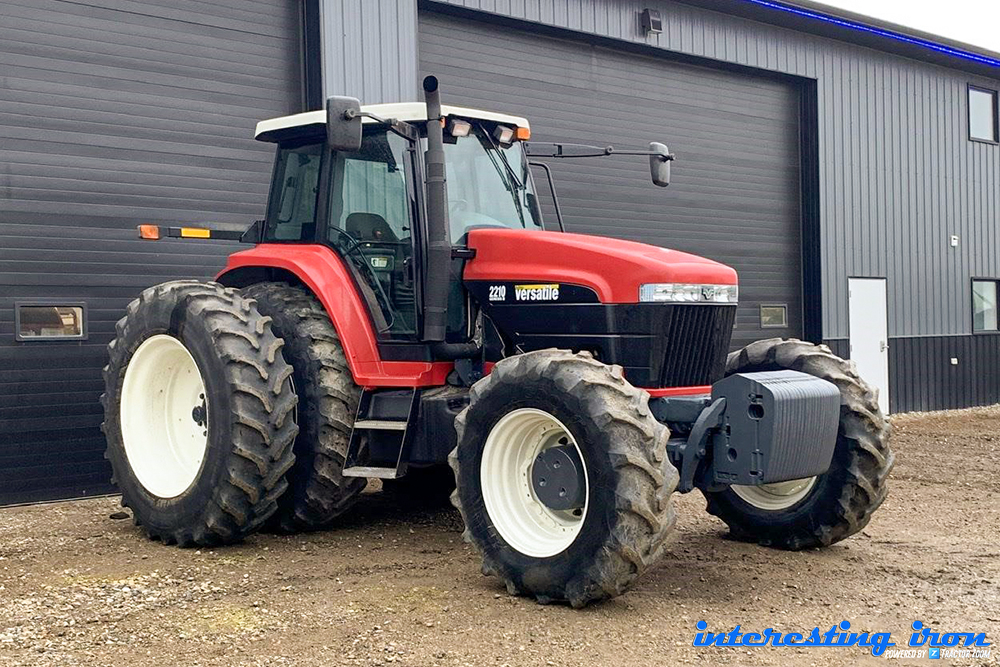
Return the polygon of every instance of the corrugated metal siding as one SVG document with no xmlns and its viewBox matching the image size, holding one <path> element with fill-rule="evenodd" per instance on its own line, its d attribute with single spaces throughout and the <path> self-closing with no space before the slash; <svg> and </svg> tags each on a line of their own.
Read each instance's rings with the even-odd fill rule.
<svg viewBox="0 0 1000 667">
<path fill-rule="evenodd" d="M 320 17 L 323 24 L 323 76 L 326 95 L 346 95 L 356 97 L 368 104 L 387 102 L 414 101 L 417 97 L 416 35 L 417 11 L 416 0 L 320 0 Z"/>
<path fill-rule="evenodd" d="M 673 2 L 657 0 L 444 0 L 421 3 L 423 7 L 458 6 L 695 56 L 817 79 L 818 89 L 824 316 L 823 336 L 829 338 L 847 336 L 847 276 L 886 276 L 890 293 L 890 332 L 893 336 L 970 333 L 969 276 L 1000 276 L 1000 255 L 997 251 L 1000 178 L 1000 147 L 968 142 L 966 85 L 971 82 L 996 89 L 1000 82 L 830 39 Z M 662 11 L 664 33 L 646 38 L 639 29 L 639 12 L 647 6 Z M 953 233 L 961 238 L 959 249 L 952 249 L 947 241 Z"/>
<path fill-rule="evenodd" d="M 1000 403 L 1000 377 L 992 370 L 1000 366 L 1000 336 L 992 334 L 975 335 L 936 336 L 891 338 L 889 342 L 890 398 L 890 412 L 939 410 Z M 958 364 L 951 364 L 951 358 L 958 359 Z"/>
<path fill-rule="evenodd" d="M 690 252 L 732 265 L 741 273 L 741 303 L 733 343 L 741 345 L 763 337 L 801 335 L 799 100 L 797 87 L 786 82 L 677 63 L 655 56 L 645 56 L 434 13 L 422 13 L 419 21 L 421 73 L 440 77 L 443 95 L 454 103 L 524 115 L 532 121 L 533 140 L 615 145 L 620 148 L 645 148 L 650 140 L 663 140 L 679 156 L 669 189 L 652 187 L 644 159 L 630 157 L 551 161 L 568 231 L 621 237 Z M 759 307 L 763 302 L 788 305 L 789 328 L 761 330 Z M 540 180 L 539 189 L 546 198 L 547 188 Z M 547 220 L 554 224 L 554 214 L 547 210 Z"/>
<path fill-rule="evenodd" d="M 148 285 L 178 277 L 209 277 L 220 267 L 232 244 L 136 240 L 135 226 L 141 223 L 228 223 L 245 226 L 263 213 L 273 148 L 251 140 L 255 121 L 300 110 L 298 3 L 285 0 L 160 1 L 96 0 L 69 3 L 52 0 L 8 0 L 0 5 L 0 63 L 3 93 L 0 97 L 0 503 L 106 492 L 110 473 L 104 464 L 99 399 L 106 346 L 126 303 Z M 14 301 L 40 298 L 87 302 L 90 338 L 81 342 L 14 342 Z"/>
</svg>

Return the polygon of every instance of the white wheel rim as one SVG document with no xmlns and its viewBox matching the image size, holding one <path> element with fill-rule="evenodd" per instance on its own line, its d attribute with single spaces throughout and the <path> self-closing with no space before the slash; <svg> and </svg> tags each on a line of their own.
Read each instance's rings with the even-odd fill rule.
<svg viewBox="0 0 1000 667">
<path fill-rule="evenodd" d="M 791 507 L 803 500 L 814 487 L 817 477 L 807 478 L 754 486 L 731 485 L 733 492 L 744 501 L 759 509 L 771 511 L 783 510 Z"/>
<path fill-rule="evenodd" d="M 569 430 L 551 414 L 535 408 L 521 408 L 504 415 L 491 430 L 484 446 L 480 470 L 480 479 L 484 503 L 490 520 L 502 538 L 513 548 L 527 556 L 541 558 L 554 556 L 569 547 L 579 535 L 586 516 L 589 500 L 589 485 L 586 490 L 583 509 L 562 511 L 549 508 L 536 497 L 531 480 L 531 470 L 537 456 L 545 449 L 572 444 L 576 449 L 583 466 L 584 484 L 589 484 L 583 455 Z"/>
<path fill-rule="evenodd" d="M 207 411 L 201 426 L 194 420 L 193 411 L 204 404 L 207 408 L 205 385 L 195 360 L 185 346 L 177 338 L 164 334 L 152 336 L 143 342 L 134 353 L 126 369 L 120 404 L 120 420 L 125 452 L 130 466 L 137 479 L 148 492 L 157 497 L 172 498 L 181 494 L 190 487 L 197 477 L 207 449 Z"/>
</svg>

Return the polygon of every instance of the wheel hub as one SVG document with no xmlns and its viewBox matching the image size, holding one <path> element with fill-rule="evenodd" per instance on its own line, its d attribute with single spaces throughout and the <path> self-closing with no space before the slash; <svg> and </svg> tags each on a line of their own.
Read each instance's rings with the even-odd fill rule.
<svg viewBox="0 0 1000 667">
<path fill-rule="evenodd" d="M 535 494 L 539 501 L 549 508 L 555 510 L 569 510 L 583 508 L 586 498 L 586 481 L 583 474 L 583 467 L 575 446 L 571 445 L 562 445 L 543 450 L 536 458 L 532 466 L 531 478 Z"/>
<path fill-rule="evenodd" d="M 192 411 L 192 418 L 198 426 L 203 426 L 206 420 L 206 408 L 203 396 L 202 397 L 202 403 L 194 407 Z"/>
</svg>

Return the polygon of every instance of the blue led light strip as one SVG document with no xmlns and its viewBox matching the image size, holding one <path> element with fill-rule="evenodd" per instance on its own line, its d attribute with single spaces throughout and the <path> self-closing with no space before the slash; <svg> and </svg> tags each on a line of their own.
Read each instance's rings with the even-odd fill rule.
<svg viewBox="0 0 1000 667">
<path fill-rule="evenodd" d="M 843 19 L 840 19 L 820 13 L 788 6 L 766 0 L 743 0 L 746 2 L 825 22 L 831 24 L 868 33 L 925 48 L 948 55 L 995 67 L 1000 67 L 1000 60 L 980 55 L 967 51 L 942 45 L 929 41 Z"/>
</svg>

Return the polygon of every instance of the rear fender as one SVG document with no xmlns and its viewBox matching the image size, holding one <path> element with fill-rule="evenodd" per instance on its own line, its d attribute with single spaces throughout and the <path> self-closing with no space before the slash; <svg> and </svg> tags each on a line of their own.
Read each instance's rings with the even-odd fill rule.
<svg viewBox="0 0 1000 667">
<path fill-rule="evenodd" d="M 454 363 L 445 362 L 383 361 L 380 356 L 376 336 L 366 307 L 343 261 L 335 252 L 321 245 L 277 244 L 261 244 L 251 249 L 235 253 L 228 258 L 227 265 L 215 279 L 225 285 L 240 286 L 269 279 L 286 280 L 292 276 L 311 291 L 323 305 L 339 336 L 355 382 L 362 387 L 423 387 L 443 385 Z"/>
</svg>

